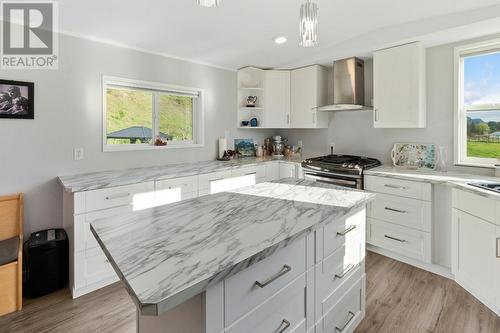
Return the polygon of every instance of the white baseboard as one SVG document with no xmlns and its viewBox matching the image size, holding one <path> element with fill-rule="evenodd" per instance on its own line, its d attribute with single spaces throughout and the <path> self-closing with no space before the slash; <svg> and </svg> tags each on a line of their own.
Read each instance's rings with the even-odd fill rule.
<svg viewBox="0 0 500 333">
<path fill-rule="evenodd" d="M 113 276 L 113 277 L 94 283 L 85 287 L 80 288 L 76 289 L 74 288 L 70 288 L 72 296 L 73 299 L 77 298 L 94 291 L 112 284 L 120 280 L 117 276 Z"/>
<path fill-rule="evenodd" d="M 450 279 L 454 280 L 454 276 L 451 271 L 451 269 L 440 265 L 432 264 L 425 263 L 415 259 L 406 257 L 389 250 L 378 247 L 370 244 L 366 244 L 366 250 L 377 253 L 413 266 L 430 272 L 444 277 Z"/>
</svg>

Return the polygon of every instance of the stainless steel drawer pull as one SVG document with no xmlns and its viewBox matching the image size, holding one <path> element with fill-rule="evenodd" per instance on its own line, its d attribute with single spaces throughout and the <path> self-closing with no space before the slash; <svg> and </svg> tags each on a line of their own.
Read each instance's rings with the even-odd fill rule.
<svg viewBox="0 0 500 333">
<path fill-rule="evenodd" d="M 384 235 L 384 237 L 389 239 L 404 243 L 405 242 L 407 241 L 405 240 L 393 237 L 388 235 Z"/>
<path fill-rule="evenodd" d="M 252 175 L 256 175 L 256 172 L 249 172 L 251 173 L 246 173 L 245 176 Z"/>
<path fill-rule="evenodd" d="M 291 325 L 291 324 L 288 320 L 284 319 L 283 320 L 278 329 L 276 332 L 278 333 L 282 333 L 286 331 Z"/>
<path fill-rule="evenodd" d="M 288 273 L 291 271 L 291 267 L 288 265 L 284 265 L 280 272 L 270 278 L 266 281 L 265 282 L 255 281 L 255 285 L 261 288 L 263 288 L 265 287 L 279 278 Z"/>
<path fill-rule="evenodd" d="M 350 227 L 346 229 L 342 232 L 337 232 L 337 236 L 344 236 L 355 229 L 356 229 L 356 225 L 351 225 Z"/>
<path fill-rule="evenodd" d="M 388 184 L 384 184 L 384 187 L 392 188 L 393 189 L 397 189 L 406 190 L 407 188 L 403 186 L 399 186 Z"/>
<path fill-rule="evenodd" d="M 107 200 L 111 200 L 123 198 L 129 197 L 132 194 L 128 193 L 123 193 L 114 195 L 106 196 L 105 199 Z"/>
<path fill-rule="evenodd" d="M 341 332 L 343 332 L 353 319 L 354 319 L 355 315 L 353 312 L 349 311 L 349 317 L 350 317 L 343 327 L 341 328 L 335 327 L 336 331 Z"/>
<path fill-rule="evenodd" d="M 497 238 L 496 241 L 496 257 L 500 259 L 500 238 Z"/>
<path fill-rule="evenodd" d="M 342 279 L 353 270 L 355 266 L 351 264 L 350 264 L 339 274 L 335 274 L 334 279 Z"/>
<path fill-rule="evenodd" d="M 397 209 L 389 207 L 384 207 L 384 209 L 389 211 L 405 214 L 409 212 L 406 211 Z"/>
</svg>

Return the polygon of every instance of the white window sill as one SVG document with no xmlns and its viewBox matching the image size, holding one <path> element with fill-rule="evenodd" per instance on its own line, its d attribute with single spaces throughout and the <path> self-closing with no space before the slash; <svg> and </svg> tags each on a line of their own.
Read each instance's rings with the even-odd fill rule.
<svg viewBox="0 0 500 333">
<path fill-rule="evenodd" d="M 103 152 L 112 152 L 135 151 L 140 151 L 145 150 L 143 151 L 155 150 L 178 149 L 195 148 L 199 148 L 204 147 L 204 144 L 168 144 L 165 146 L 143 145 L 137 144 L 139 145 L 117 145 L 115 146 L 107 145 L 103 147 Z"/>
<path fill-rule="evenodd" d="M 465 167 L 488 168 L 486 169 L 495 169 L 495 165 L 493 164 L 485 163 L 467 162 L 457 162 L 453 164 L 456 166 Z"/>
</svg>

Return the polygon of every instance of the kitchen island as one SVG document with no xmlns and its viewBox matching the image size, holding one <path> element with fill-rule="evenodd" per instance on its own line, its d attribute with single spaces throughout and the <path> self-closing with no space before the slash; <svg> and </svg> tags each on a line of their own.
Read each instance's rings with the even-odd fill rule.
<svg viewBox="0 0 500 333">
<path fill-rule="evenodd" d="M 90 224 L 92 232 L 137 306 L 139 332 L 300 332 L 341 330 L 345 332 L 354 330 L 364 314 L 364 264 L 365 206 L 375 195 L 367 193 L 298 179 L 285 179 L 277 182 L 269 182 L 95 221 Z"/>
</svg>

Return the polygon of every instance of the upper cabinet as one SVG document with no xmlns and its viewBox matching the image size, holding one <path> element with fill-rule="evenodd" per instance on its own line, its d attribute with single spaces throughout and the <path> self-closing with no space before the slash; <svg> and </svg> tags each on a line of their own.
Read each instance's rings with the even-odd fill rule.
<svg viewBox="0 0 500 333">
<path fill-rule="evenodd" d="M 243 127 L 242 122 L 257 118 L 258 128 L 328 128 L 328 114 L 323 112 L 317 112 L 316 108 L 325 105 L 327 101 L 328 78 L 327 69 L 318 65 L 314 65 L 293 70 L 264 70 L 252 67 L 243 68 L 238 71 L 238 128 L 250 127 L 250 125 Z M 257 97 L 255 105 L 248 105 L 247 100 L 250 96 L 252 100 Z"/>
<path fill-rule="evenodd" d="M 374 52 L 374 128 L 426 128 L 426 84 L 425 86 L 426 74 L 425 49 L 420 42 L 416 42 Z"/>
<path fill-rule="evenodd" d="M 327 104 L 328 75 L 325 67 L 316 65 L 296 69 L 291 71 L 291 128 L 328 128 L 328 114 L 323 112 L 317 112 L 316 108 Z"/>
<path fill-rule="evenodd" d="M 265 103 L 264 106 L 265 112 L 263 113 L 264 123 L 265 127 L 274 128 L 286 128 L 290 127 L 290 79 L 291 75 L 290 71 L 274 70 L 266 70 L 264 76 L 265 87 L 264 94 L 264 99 Z"/>
</svg>

